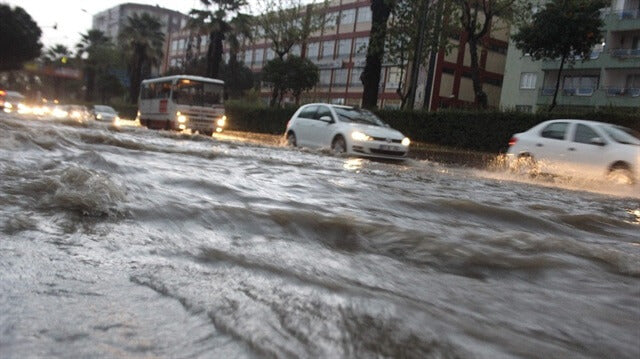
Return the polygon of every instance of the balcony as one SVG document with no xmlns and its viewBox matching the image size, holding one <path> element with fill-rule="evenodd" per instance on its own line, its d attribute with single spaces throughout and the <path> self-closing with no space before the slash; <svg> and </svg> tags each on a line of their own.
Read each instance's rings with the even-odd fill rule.
<svg viewBox="0 0 640 359">
<path fill-rule="evenodd" d="M 612 31 L 624 31 L 635 30 L 640 29 L 640 10 L 635 9 L 633 10 L 622 10 L 612 11 L 605 19 L 605 26 L 607 30 Z"/>
<path fill-rule="evenodd" d="M 560 89 L 558 93 L 557 104 L 561 106 L 591 107 L 602 106 L 627 107 L 639 107 L 640 88 L 623 88 L 609 87 L 601 89 L 588 88 Z M 547 106 L 552 103 L 554 88 L 543 88 L 537 101 L 538 105 Z"/>
</svg>

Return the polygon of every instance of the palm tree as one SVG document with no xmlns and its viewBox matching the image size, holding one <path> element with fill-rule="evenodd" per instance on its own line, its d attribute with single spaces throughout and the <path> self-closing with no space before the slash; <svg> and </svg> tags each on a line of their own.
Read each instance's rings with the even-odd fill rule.
<svg viewBox="0 0 640 359">
<path fill-rule="evenodd" d="M 46 50 L 43 57 L 45 62 L 52 64 L 53 63 L 60 63 L 65 64 L 71 56 L 71 52 L 67 46 L 60 44 L 56 44 Z"/>
<path fill-rule="evenodd" d="M 201 0 L 201 3 L 208 7 L 214 5 L 218 8 L 214 11 L 193 9 L 190 13 L 192 19 L 191 22 L 199 25 L 201 29 L 209 34 L 209 43 L 206 57 L 207 61 L 207 71 L 206 75 L 213 78 L 219 77 L 220 71 L 220 64 L 222 57 L 224 36 L 231 30 L 231 26 L 227 19 L 228 12 L 235 12 L 247 4 L 247 0 Z"/>
<path fill-rule="evenodd" d="M 119 43 L 123 48 L 129 65 L 130 91 L 129 99 L 131 103 L 136 103 L 143 75 L 147 75 L 150 72 L 151 66 L 158 66 L 163 56 L 163 51 L 164 35 L 161 30 L 162 26 L 161 22 L 156 18 L 144 12 L 141 16 L 136 14 L 128 18 L 128 23 L 123 28 L 119 36 Z"/>
<path fill-rule="evenodd" d="M 81 34 L 81 40 L 76 45 L 77 56 L 80 58 L 86 57 L 84 64 L 86 85 L 85 100 L 88 101 L 92 101 L 94 93 L 96 74 L 101 51 L 105 48 L 113 46 L 110 40 L 101 30 L 88 30 L 86 34 Z"/>
</svg>

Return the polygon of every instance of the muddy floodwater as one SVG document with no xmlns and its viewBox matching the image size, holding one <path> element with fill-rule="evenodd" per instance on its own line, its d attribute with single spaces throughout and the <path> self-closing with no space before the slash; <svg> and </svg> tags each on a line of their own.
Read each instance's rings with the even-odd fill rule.
<svg viewBox="0 0 640 359">
<path fill-rule="evenodd" d="M 0 114 L 0 357 L 5 358 L 272 358 L 640 358 L 640 187 L 515 178 L 489 165 L 482 170 L 417 160 L 386 163 L 259 143 L 132 128 L 117 129 L 97 123 L 87 125 L 18 118 Z"/>
</svg>

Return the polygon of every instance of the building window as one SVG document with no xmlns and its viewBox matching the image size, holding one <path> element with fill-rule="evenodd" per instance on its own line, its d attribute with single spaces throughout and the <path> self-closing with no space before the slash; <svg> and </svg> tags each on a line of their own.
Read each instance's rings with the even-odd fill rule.
<svg viewBox="0 0 640 359">
<path fill-rule="evenodd" d="M 322 58 L 326 59 L 327 58 L 333 58 L 334 51 L 335 45 L 335 41 L 333 40 L 328 40 L 330 41 L 325 41 L 323 42 L 322 53 Z"/>
<path fill-rule="evenodd" d="M 325 25 L 325 30 L 330 30 L 335 28 L 337 24 L 340 14 L 339 12 L 332 12 L 325 15 L 326 17 L 327 15 L 327 21 Z"/>
<path fill-rule="evenodd" d="M 290 53 L 291 55 L 300 56 L 301 54 L 301 46 L 297 44 L 291 48 Z"/>
<path fill-rule="evenodd" d="M 171 51 L 172 53 L 176 53 L 177 51 L 178 46 L 178 42 L 177 40 L 173 40 L 171 44 Z"/>
<path fill-rule="evenodd" d="M 258 65 L 258 66 L 262 65 L 263 61 L 264 49 L 259 48 L 261 49 L 255 49 L 254 65 Z"/>
<path fill-rule="evenodd" d="M 319 76 L 319 85 L 322 86 L 329 86 L 331 79 L 331 70 L 321 70 Z"/>
<path fill-rule="evenodd" d="M 245 50 L 244 59 L 244 64 L 248 65 L 251 64 L 252 60 L 252 52 L 250 49 L 246 49 L 248 50 Z"/>
<path fill-rule="evenodd" d="M 362 57 L 366 56 L 369 39 L 368 37 L 361 37 L 355 39 L 355 45 L 354 52 L 357 56 Z"/>
<path fill-rule="evenodd" d="M 369 6 L 364 6 L 366 7 L 362 7 L 358 8 L 357 21 L 359 23 L 366 23 L 371 22 L 371 10 Z"/>
<path fill-rule="evenodd" d="M 389 71 L 388 80 L 386 84 L 386 89 L 393 90 L 397 89 L 402 79 L 401 78 L 402 69 L 397 67 L 393 67 L 389 69 Z"/>
<path fill-rule="evenodd" d="M 341 15 L 340 24 L 353 24 L 355 21 L 356 9 L 349 9 L 347 10 L 342 10 Z"/>
<path fill-rule="evenodd" d="M 364 68 L 359 68 L 355 67 L 351 69 L 350 84 L 351 87 L 356 86 L 362 86 L 362 83 L 360 79 L 361 73 L 363 72 Z"/>
<path fill-rule="evenodd" d="M 533 106 L 529 105 L 516 105 L 515 108 L 516 111 L 520 112 L 529 113 L 533 112 Z"/>
<path fill-rule="evenodd" d="M 310 59 L 315 59 L 318 57 L 319 51 L 319 43 L 317 42 L 313 42 L 315 43 L 309 43 L 308 45 L 306 57 Z"/>
<path fill-rule="evenodd" d="M 178 48 L 179 50 L 183 50 L 185 47 L 185 41 L 184 39 L 180 39 L 179 41 Z"/>
<path fill-rule="evenodd" d="M 270 47 L 267 51 L 266 60 L 269 61 L 275 58 L 275 53 Z"/>
<path fill-rule="evenodd" d="M 565 95 L 586 96 L 591 96 L 597 88 L 599 80 L 599 76 L 565 76 L 563 83 L 563 91 Z"/>
<path fill-rule="evenodd" d="M 334 72 L 334 85 L 343 86 L 345 86 L 347 82 L 348 73 L 348 69 L 336 69 Z"/>
<path fill-rule="evenodd" d="M 351 54 L 351 49 L 352 39 L 342 39 L 344 40 L 339 40 L 338 47 L 338 55 L 343 57 L 347 57 Z"/>
<path fill-rule="evenodd" d="M 520 85 L 520 89 L 536 89 L 537 75 L 536 73 L 521 73 Z"/>
</svg>

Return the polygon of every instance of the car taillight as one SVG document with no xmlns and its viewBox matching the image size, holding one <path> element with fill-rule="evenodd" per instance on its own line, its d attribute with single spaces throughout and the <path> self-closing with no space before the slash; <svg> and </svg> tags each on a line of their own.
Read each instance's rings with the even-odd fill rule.
<svg viewBox="0 0 640 359">
<path fill-rule="evenodd" d="M 513 137 L 509 140 L 508 145 L 511 146 L 512 146 L 516 144 L 517 140 L 517 138 L 515 137 Z"/>
</svg>

